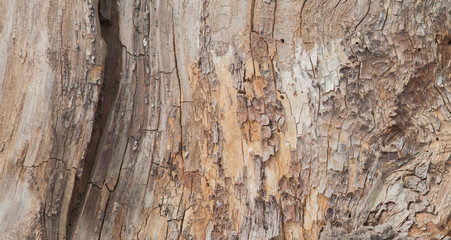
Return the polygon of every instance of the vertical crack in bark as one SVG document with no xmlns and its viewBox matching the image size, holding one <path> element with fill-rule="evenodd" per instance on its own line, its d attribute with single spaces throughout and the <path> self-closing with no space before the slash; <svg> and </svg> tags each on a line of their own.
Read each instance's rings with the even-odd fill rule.
<svg viewBox="0 0 451 240">
<path fill-rule="evenodd" d="M 275 2 L 274 0 L 275 4 L 273 13 L 273 17 L 272 30 L 272 39 L 274 39 L 274 34 L 276 21 L 277 5 L 277 0 Z"/>
<path fill-rule="evenodd" d="M 252 0 L 250 8 L 250 24 L 249 39 L 250 55 L 252 59 L 253 71 L 253 73 L 251 77 L 252 78 L 254 77 L 256 72 L 255 68 L 255 64 L 253 55 L 252 38 L 252 34 L 254 31 L 254 20 L 255 4 L 255 0 Z"/>
<path fill-rule="evenodd" d="M 282 94 L 280 90 L 278 90 L 277 85 L 277 80 L 276 78 L 274 65 L 273 61 L 274 57 L 272 57 L 268 56 L 268 59 L 270 63 L 272 77 L 273 79 L 274 87 L 275 91 L 280 93 L 281 94 Z M 267 48 L 269 52 L 268 44 L 267 47 Z M 276 94 L 277 96 L 277 93 Z"/>
<path fill-rule="evenodd" d="M 303 11 L 306 4 L 307 0 L 304 0 L 301 7 L 300 13 L 300 17 L 299 30 L 300 35 L 302 35 L 302 27 L 303 15 Z"/>
<path fill-rule="evenodd" d="M 119 14 L 116 2 L 108 2 L 105 0 L 100 0 L 97 8 L 100 24 L 99 30 L 106 45 L 107 50 L 102 77 L 103 77 L 102 85 L 93 125 L 93 130 L 90 141 L 86 151 L 85 159 L 82 166 L 82 173 L 80 177 L 76 179 L 69 207 L 68 216 L 67 237 L 72 238 L 75 232 L 80 217 L 82 212 L 82 203 L 86 200 L 88 187 L 91 182 L 91 176 L 95 167 L 98 157 L 97 155 L 102 145 L 101 143 L 107 132 L 106 127 L 114 105 L 118 92 L 120 81 L 122 61 L 122 45 L 119 38 Z"/>
<path fill-rule="evenodd" d="M 355 25 L 354 31 L 356 31 L 357 27 L 363 22 L 368 15 L 370 11 L 371 7 L 371 0 L 369 0 L 368 8 L 365 14 L 361 20 L 360 20 L 356 26 Z M 385 25 L 385 22 L 384 23 Z"/>
<path fill-rule="evenodd" d="M 176 77 L 177 77 L 179 88 L 179 109 L 180 117 L 179 121 L 180 127 L 180 151 L 181 157 L 184 163 L 184 158 L 183 141 L 183 136 L 182 115 L 182 100 L 183 102 L 182 94 L 182 90 L 181 81 L 178 68 L 178 64 L 176 48 L 175 32 L 174 11 L 174 7 L 171 8 L 172 22 L 172 40 L 174 60 Z"/>
<path fill-rule="evenodd" d="M 255 0 L 253 0 L 251 1 L 250 12 L 250 33 L 254 31 L 254 18 L 255 4 Z"/>
<path fill-rule="evenodd" d="M 245 159 L 244 148 L 243 137 L 242 136 L 240 137 L 241 143 L 241 147 L 242 159 L 244 165 L 246 163 Z"/>
<path fill-rule="evenodd" d="M 106 206 L 103 212 L 103 215 L 100 228 L 99 231 L 99 235 L 98 239 L 100 240 L 102 235 L 102 231 L 103 227 L 106 214 L 106 212 L 108 208 L 107 208 L 111 198 L 111 191 L 108 196 L 108 198 L 106 202 Z"/>
<path fill-rule="evenodd" d="M 187 209 L 184 209 L 184 207 L 183 208 L 183 213 L 180 220 L 179 221 L 178 215 L 176 220 L 181 222 L 180 225 L 179 231 L 178 235 L 177 240 L 181 240 L 180 239 L 182 235 L 183 226 L 186 212 Z M 183 207 L 184 205 L 183 202 L 184 191 L 182 188 L 182 193 L 179 204 L 179 209 L 180 211 L 182 205 L 183 203 Z"/>
</svg>

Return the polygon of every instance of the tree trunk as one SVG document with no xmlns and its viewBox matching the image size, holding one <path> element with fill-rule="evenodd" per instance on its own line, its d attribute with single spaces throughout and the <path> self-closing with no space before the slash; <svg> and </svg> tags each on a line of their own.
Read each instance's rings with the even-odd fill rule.
<svg viewBox="0 0 451 240">
<path fill-rule="evenodd" d="M 411 1 L 389 0 L 251 0 L 245 1 L 83 0 L 25 1 L 0 0 L 0 230 L 2 239 L 357 239 L 450 239 L 451 235 L 451 130 L 451 3 L 446 0 Z"/>
</svg>

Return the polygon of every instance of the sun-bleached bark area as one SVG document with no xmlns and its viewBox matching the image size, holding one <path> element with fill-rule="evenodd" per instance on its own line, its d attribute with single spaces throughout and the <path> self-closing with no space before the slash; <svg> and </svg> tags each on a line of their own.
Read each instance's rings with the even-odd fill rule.
<svg viewBox="0 0 451 240">
<path fill-rule="evenodd" d="M 40 1 L 0 0 L 0 239 L 365 239 L 451 239 L 451 233 L 451 108 L 451 3 L 446 0 L 241 0 L 219 1 L 195 0 L 184 1 L 166 0 L 62 0 Z"/>
</svg>

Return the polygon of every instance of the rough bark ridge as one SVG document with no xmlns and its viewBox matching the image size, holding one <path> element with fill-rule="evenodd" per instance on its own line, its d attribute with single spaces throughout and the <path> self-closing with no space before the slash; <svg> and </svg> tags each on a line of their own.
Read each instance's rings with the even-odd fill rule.
<svg viewBox="0 0 451 240">
<path fill-rule="evenodd" d="M 139 1 L 77 0 L 32 1 L 0 0 L 0 231 L 5 239 L 291 239 L 401 238 L 445 239 L 451 237 L 451 150 L 447 143 L 451 141 L 451 56 L 451 5 L 448 1 L 370 0 L 309 0 L 189 1 L 143 0 Z"/>
</svg>

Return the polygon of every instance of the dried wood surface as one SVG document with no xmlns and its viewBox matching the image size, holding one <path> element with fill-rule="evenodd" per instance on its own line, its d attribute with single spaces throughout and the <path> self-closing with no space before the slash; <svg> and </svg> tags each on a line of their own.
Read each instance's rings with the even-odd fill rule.
<svg viewBox="0 0 451 240">
<path fill-rule="evenodd" d="M 246 0 L 213 1 L 137 0 L 72 0 L 34 1 L 0 0 L 0 239 L 386 239 L 451 239 L 451 134 L 451 3 L 447 0 Z"/>
</svg>

